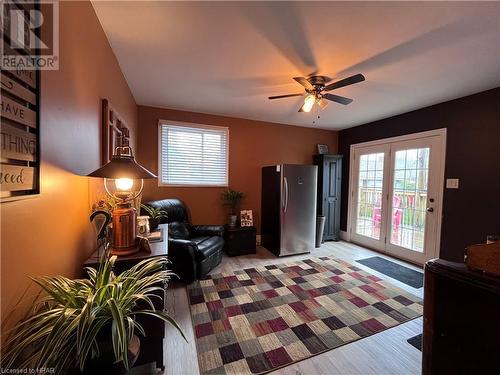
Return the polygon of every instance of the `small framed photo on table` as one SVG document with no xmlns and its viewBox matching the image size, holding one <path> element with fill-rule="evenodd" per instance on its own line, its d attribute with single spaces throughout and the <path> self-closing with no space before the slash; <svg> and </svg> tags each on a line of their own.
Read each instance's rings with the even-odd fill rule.
<svg viewBox="0 0 500 375">
<path fill-rule="evenodd" d="M 318 154 L 324 155 L 322 154 L 328 154 L 329 152 L 328 145 L 324 144 L 317 144 L 317 148 Z"/>
<path fill-rule="evenodd" d="M 249 227 L 253 226 L 253 215 L 252 210 L 242 210 L 240 213 L 240 218 L 241 226 L 244 227 Z"/>
</svg>

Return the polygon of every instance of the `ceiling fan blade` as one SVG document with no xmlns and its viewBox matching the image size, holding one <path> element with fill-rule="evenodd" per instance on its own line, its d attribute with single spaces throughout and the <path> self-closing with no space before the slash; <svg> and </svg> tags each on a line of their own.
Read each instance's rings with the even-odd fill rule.
<svg viewBox="0 0 500 375">
<path fill-rule="evenodd" d="M 292 97 L 302 96 L 305 94 L 303 93 L 299 93 L 295 94 L 289 94 L 273 96 L 268 97 L 268 99 L 272 100 L 275 99 L 285 98 Z"/>
<path fill-rule="evenodd" d="M 357 83 L 361 82 L 365 80 L 365 77 L 361 74 L 357 74 L 325 86 L 324 91 L 330 91 L 338 88 Z"/>
<path fill-rule="evenodd" d="M 306 112 L 304 109 L 305 104 L 303 104 L 298 111 L 299 112 Z"/>
<path fill-rule="evenodd" d="M 304 77 L 294 77 L 293 79 L 300 84 L 305 88 L 306 88 L 306 90 L 310 91 L 314 89 L 313 85 Z"/>
<path fill-rule="evenodd" d="M 327 99 L 331 101 L 345 105 L 351 104 L 350 103 L 354 100 L 352 99 L 341 96 L 336 95 L 329 93 L 325 93 L 327 94 L 323 94 L 322 97 L 323 99 Z"/>
<path fill-rule="evenodd" d="M 327 107 L 328 105 L 328 101 L 323 99 L 322 97 L 321 99 L 317 101 L 317 103 L 321 109 L 323 109 Z"/>
</svg>

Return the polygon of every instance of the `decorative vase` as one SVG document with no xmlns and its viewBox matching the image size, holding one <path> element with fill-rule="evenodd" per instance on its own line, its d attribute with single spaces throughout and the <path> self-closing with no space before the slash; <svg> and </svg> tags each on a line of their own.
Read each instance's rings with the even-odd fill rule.
<svg viewBox="0 0 500 375">
<path fill-rule="evenodd" d="M 230 215 L 229 218 L 229 226 L 232 227 L 236 227 L 237 219 L 237 215 Z"/>
</svg>

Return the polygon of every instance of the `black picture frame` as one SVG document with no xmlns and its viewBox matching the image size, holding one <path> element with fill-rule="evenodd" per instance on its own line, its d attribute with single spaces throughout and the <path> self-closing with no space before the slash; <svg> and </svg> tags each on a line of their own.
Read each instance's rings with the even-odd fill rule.
<svg viewBox="0 0 500 375">
<path fill-rule="evenodd" d="M 0 160 L 0 170 L 10 173 L 16 170 L 21 171 L 21 180 L 25 179 L 27 173 L 30 182 L 21 182 L 17 185 L 26 184 L 26 190 L 18 186 L 8 187 L 2 187 L 0 194 L 0 203 L 36 197 L 40 195 L 40 185 L 41 143 L 40 139 L 41 127 L 41 73 L 39 69 L 29 70 L 24 69 L 12 70 L 1 70 L 1 98 L 7 100 L 18 108 L 35 115 L 34 122 L 29 123 L 9 115 L 6 111 L 1 113 L 2 134 L 11 132 L 26 139 L 33 139 L 35 150 L 28 159 L 19 153 L 12 152 L 5 157 L 3 148 Z M 1 42 L 6 49 L 10 44 L 9 36 L 1 29 Z M 16 53 L 23 55 L 31 55 L 34 50 L 20 50 Z M 13 5 L 24 11 L 22 2 L 14 2 Z M 40 1 L 34 0 L 36 10 L 40 10 Z M 38 45 L 34 49 L 35 55 L 40 55 L 40 49 Z M 40 29 L 35 29 L 35 34 L 40 38 Z"/>
</svg>

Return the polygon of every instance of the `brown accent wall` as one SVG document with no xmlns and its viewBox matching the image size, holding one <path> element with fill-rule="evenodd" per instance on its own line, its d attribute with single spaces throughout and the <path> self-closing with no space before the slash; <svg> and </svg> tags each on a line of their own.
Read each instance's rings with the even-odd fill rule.
<svg viewBox="0 0 500 375">
<path fill-rule="evenodd" d="M 337 149 L 337 132 L 331 131 L 263 122 L 167 109 L 139 106 L 138 117 L 140 131 L 138 135 L 138 160 L 145 167 L 156 172 L 158 168 L 158 123 L 159 119 L 229 127 L 229 184 L 231 188 L 245 192 L 247 196 L 243 201 L 241 209 L 253 209 L 255 226 L 260 227 L 261 167 L 283 163 L 296 164 L 312 164 L 312 156 L 316 151 L 316 143 L 328 144 L 330 152 L 335 153 Z M 204 187 L 159 187 L 156 180 L 146 182 L 143 198 L 144 201 L 156 199 L 178 198 L 184 201 L 189 207 L 193 223 L 198 224 L 220 224 L 226 221 L 226 212 L 221 202 L 221 194 L 224 188 Z"/>
<path fill-rule="evenodd" d="M 344 130 L 339 133 L 339 152 L 345 155 L 342 192 L 342 197 L 348 197 L 349 155 L 352 144 L 447 127 L 447 136 L 445 178 L 460 178 L 459 189 L 445 189 L 444 196 L 440 257 L 452 261 L 463 261 L 465 247 L 475 243 L 485 243 L 487 234 L 500 234 L 500 226 L 500 87 L 491 90 L 417 110 L 382 120 Z M 348 200 L 342 199 L 341 230 L 346 230 Z"/>
<path fill-rule="evenodd" d="M 46 71 L 42 72 L 41 109 L 41 194 L 35 198 L 1 204 L 1 311 L 3 320 L 25 290 L 29 282 L 28 276 L 59 274 L 72 277 L 81 275 L 82 262 L 90 253 L 94 244 L 94 231 L 89 222 L 90 197 L 99 183 L 83 176 L 100 165 L 100 98 L 108 98 L 127 121 L 135 134 L 137 119 L 137 107 L 135 102 L 90 2 L 60 2 L 60 69 L 56 71 Z M 17 318 L 23 310 L 22 308 L 12 317 Z"/>
</svg>

